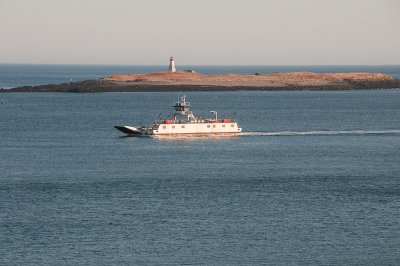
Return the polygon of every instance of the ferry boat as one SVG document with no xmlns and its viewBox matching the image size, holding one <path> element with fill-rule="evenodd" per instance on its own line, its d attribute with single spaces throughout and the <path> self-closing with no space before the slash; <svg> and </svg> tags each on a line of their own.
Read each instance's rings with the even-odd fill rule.
<svg viewBox="0 0 400 266">
<path fill-rule="evenodd" d="M 234 118 L 225 118 L 219 119 L 217 111 L 211 111 L 214 117 L 206 119 L 194 116 L 193 112 L 191 110 L 190 102 L 186 102 L 186 97 L 182 95 L 174 105 L 175 113 L 173 113 L 172 117 L 168 119 L 158 121 L 149 126 L 136 126 L 130 125 L 114 126 L 115 128 L 129 136 L 179 136 L 184 135 L 209 136 L 216 135 L 229 136 L 238 135 L 242 130 L 236 122 Z"/>
</svg>

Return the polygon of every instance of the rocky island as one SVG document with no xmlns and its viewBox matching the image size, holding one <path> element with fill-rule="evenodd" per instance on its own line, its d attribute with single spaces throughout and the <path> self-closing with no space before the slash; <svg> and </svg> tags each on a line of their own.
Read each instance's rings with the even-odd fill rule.
<svg viewBox="0 0 400 266">
<path fill-rule="evenodd" d="M 226 91 L 249 90 L 348 90 L 371 89 L 387 89 L 400 88 L 400 80 L 384 74 L 376 73 L 324 73 L 302 72 L 280 72 L 268 74 L 264 74 L 256 73 L 252 75 L 227 74 L 225 75 L 206 75 L 189 71 L 177 71 L 173 72 L 162 72 L 142 74 L 119 74 L 107 76 L 101 79 L 76 82 L 72 82 L 61 84 L 52 84 L 36 86 L 27 86 L 10 89 L 0 89 L 0 92 L 74 92 L 83 93 L 106 92 L 156 92 L 179 91 Z"/>
</svg>

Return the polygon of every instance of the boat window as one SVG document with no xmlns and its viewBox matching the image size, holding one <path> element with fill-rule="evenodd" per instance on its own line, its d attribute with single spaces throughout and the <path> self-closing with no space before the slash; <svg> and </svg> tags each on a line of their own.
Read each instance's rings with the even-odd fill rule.
<svg viewBox="0 0 400 266">
<path fill-rule="evenodd" d="M 225 127 L 224 123 L 222 126 L 223 127 Z"/>
<path fill-rule="evenodd" d="M 210 128 L 212 126 L 208 125 L 207 124 L 207 128 Z"/>
<path fill-rule="evenodd" d="M 172 126 L 172 129 L 175 129 L 175 126 Z"/>
<path fill-rule="evenodd" d="M 217 125 L 213 125 L 213 128 L 217 127 L 215 126 Z"/>
<path fill-rule="evenodd" d="M 185 128 L 185 125 L 182 125 L 181 128 Z"/>
<path fill-rule="evenodd" d="M 166 129 L 166 126 L 163 126 L 163 129 Z"/>
<path fill-rule="evenodd" d="M 231 124 L 231 127 L 234 127 L 234 124 Z"/>
</svg>

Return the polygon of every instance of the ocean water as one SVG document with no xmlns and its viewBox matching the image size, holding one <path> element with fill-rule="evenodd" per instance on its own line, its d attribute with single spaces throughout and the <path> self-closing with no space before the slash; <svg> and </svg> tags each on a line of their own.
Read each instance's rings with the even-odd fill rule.
<svg viewBox="0 0 400 266">
<path fill-rule="evenodd" d="M 400 90 L 366 91 L 310 92 L 302 91 L 280 92 L 190 92 L 186 94 L 196 114 L 206 117 L 210 110 L 218 110 L 220 117 L 229 117 L 237 111 L 237 119 L 244 132 L 241 136 L 229 138 L 179 138 L 169 139 L 124 137 L 113 125 L 125 123 L 151 123 L 161 113 L 169 114 L 178 93 L 111 93 L 89 94 L 41 93 L 16 93 L 0 95 L 3 102 L 0 107 L 0 265 L 318 265 L 399 265 L 400 256 Z"/>
<path fill-rule="evenodd" d="M 29 86 L 49 84 L 56 84 L 100 78 L 108 75 L 121 73 L 144 73 L 162 71 L 166 71 L 168 66 L 162 65 L 135 66 L 101 65 L 38 65 L 4 64 L 0 64 L 0 88 L 10 88 L 22 86 Z M 308 71 L 321 73 L 344 72 L 361 72 L 384 73 L 400 79 L 400 65 L 366 66 L 270 66 L 214 66 L 178 65 L 178 70 L 189 69 L 205 74 L 227 74 L 231 73 L 242 74 L 253 74 L 257 72 L 264 73 L 283 72 Z"/>
</svg>

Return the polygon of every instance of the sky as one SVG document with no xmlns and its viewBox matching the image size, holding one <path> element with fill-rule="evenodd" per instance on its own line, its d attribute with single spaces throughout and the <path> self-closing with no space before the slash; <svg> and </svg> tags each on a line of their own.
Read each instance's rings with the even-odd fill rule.
<svg viewBox="0 0 400 266">
<path fill-rule="evenodd" d="M 400 64 L 400 0 L 184 0 L 0 0 L 0 63 L 75 64 L 159 65 L 168 63 L 169 56 L 175 56 L 177 64 L 186 65 L 369 65 Z"/>
</svg>

